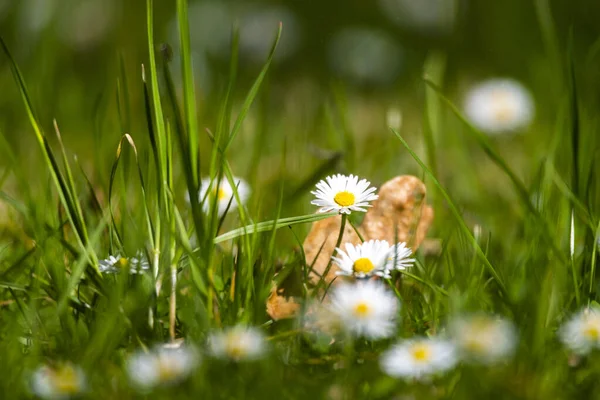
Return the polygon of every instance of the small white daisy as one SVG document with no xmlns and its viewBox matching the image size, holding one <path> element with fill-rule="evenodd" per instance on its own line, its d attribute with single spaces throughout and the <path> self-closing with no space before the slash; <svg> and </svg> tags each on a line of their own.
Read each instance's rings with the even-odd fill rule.
<svg viewBox="0 0 600 400">
<path fill-rule="evenodd" d="M 458 317 L 452 320 L 449 324 L 449 330 L 458 349 L 462 358 L 468 361 L 486 364 L 492 364 L 503 360 L 512 355 L 515 349 L 517 342 L 517 333 L 513 323 L 505 319 L 497 317 L 480 314 Z"/>
<path fill-rule="evenodd" d="M 409 379 L 426 379 L 437 373 L 440 373 L 452 369 L 458 362 L 454 345 L 450 341 L 434 338 L 427 338 L 421 337 L 403 341 L 395 345 L 381 356 L 380 363 L 382 370 L 387 374 L 393 377 Z"/>
<path fill-rule="evenodd" d="M 589 353 L 591 350 L 600 348 L 600 308 L 586 308 L 573 315 L 559 330 L 559 336 L 564 345 L 575 353 L 582 355 Z"/>
<path fill-rule="evenodd" d="M 167 386 L 181 382 L 191 374 L 199 362 L 199 357 L 197 351 L 192 347 L 183 345 L 177 348 L 165 346 L 159 346 L 148 352 L 140 351 L 130 356 L 126 366 L 127 372 L 130 380 L 134 386 L 143 391 L 151 389 L 158 386 Z"/>
<path fill-rule="evenodd" d="M 382 339 L 390 336 L 396 331 L 396 320 L 399 308 L 399 302 L 396 296 L 384 286 L 381 282 L 369 280 L 370 281 L 361 281 L 351 284 L 341 284 L 335 287 L 331 294 L 331 310 L 341 323 L 345 330 L 357 336 L 372 339 Z"/>
<path fill-rule="evenodd" d="M 352 175 L 348 176 L 337 174 L 320 181 L 316 186 L 318 190 L 310 192 L 316 196 L 316 200 L 311 201 L 311 204 L 321 207 L 318 212 L 327 212 L 335 210 L 342 214 L 349 214 L 353 211 L 365 212 L 364 207 L 370 207 L 369 202 L 377 199 L 378 195 L 373 194 L 377 188 L 370 187 L 370 182 L 364 179 L 359 181 L 357 176 Z"/>
<path fill-rule="evenodd" d="M 99 271 L 105 273 L 117 273 L 127 268 L 131 274 L 141 273 L 149 269 L 150 267 L 149 263 L 145 255 L 142 251 L 138 251 L 135 257 L 126 258 L 117 253 L 116 255 L 111 255 L 106 259 L 99 261 Z"/>
<path fill-rule="evenodd" d="M 530 123 L 534 115 L 534 102 L 528 91 L 519 83 L 511 79 L 492 79 L 482 83 L 475 87 L 467 94 L 464 107 L 466 115 L 475 126 L 486 133 L 495 134 L 524 128 Z"/>
<path fill-rule="evenodd" d="M 224 331 L 211 334 L 208 340 L 208 345 L 210 354 L 217 358 L 226 359 L 237 362 L 256 360 L 264 356 L 266 349 L 265 339 L 263 334 L 258 328 L 248 327 L 239 325 L 234 327 L 226 329 Z"/>
<path fill-rule="evenodd" d="M 226 178 L 223 178 L 217 187 L 218 181 L 206 178 L 201 181 L 200 190 L 199 201 L 203 203 L 203 209 L 205 213 L 208 213 L 215 201 L 219 215 L 222 215 L 226 212 L 238 209 L 238 204 L 235 197 L 233 189 Z M 234 180 L 239 198 L 243 205 L 245 204 L 250 196 L 251 192 L 249 184 L 244 180 L 234 176 Z"/>
<path fill-rule="evenodd" d="M 406 246 L 406 243 L 400 242 L 395 245 L 391 247 L 387 255 L 385 266 L 386 270 L 390 271 L 395 270 L 404 270 L 410 267 L 414 264 L 415 260 L 414 258 L 409 258 L 412 254 L 412 250 Z"/>
<path fill-rule="evenodd" d="M 338 257 L 332 257 L 333 262 L 341 269 L 335 273 L 339 275 L 353 276 L 359 278 L 363 278 L 373 276 L 390 277 L 389 272 L 386 268 L 386 264 L 390 247 L 387 241 L 383 240 L 370 240 L 356 246 L 350 243 L 345 243 L 346 252 L 336 247 Z"/>
<path fill-rule="evenodd" d="M 54 399 L 58 400 L 67 399 L 78 395 L 82 393 L 86 390 L 86 378 L 82 369 L 69 363 L 62 363 L 51 367 L 46 365 L 37 368 L 32 377 L 31 388 L 34 394 L 45 399 Z"/>
</svg>

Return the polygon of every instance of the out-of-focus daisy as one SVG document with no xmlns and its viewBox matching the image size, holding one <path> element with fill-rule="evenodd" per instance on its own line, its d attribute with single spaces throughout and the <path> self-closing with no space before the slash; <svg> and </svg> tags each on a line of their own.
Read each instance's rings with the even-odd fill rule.
<svg viewBox="0 0 600 400">
<path fill-rule="evenodd" d="M 311 201 L 312 205 L 320 206 L 319 212 L 327 212 L 335 210 L 342 214 L 349 214 L 353 211 L 366 212 L 365 207 L 370 207 L 369 202 L 377 199 L 379 197 L 374 194 L 376 188 L 370 186 L 370 182 L 365 179 L 358 180 L 358 177 L 353 175 L 348 176 L 337 174 L 320 181 L 316 186 L 318 190 L 310 192 L 316 196 L 316 200 Z"/>
<path fill-rule="evenodd" d="M 594 349 L 600 348 L 600 308 L 585 308 L 574 315 L 560 328 L 559 333 L 560 338 L 564 345 L 575 353 L 583 355 L 588 353 Z"/>
<path fill-rule="evenodd" d="M 211 184 L 211 179 L 206 178 L 201 181 L 199 201 L 203 202 L 203 209 L 207 214 L 215 201 L 218 210 L 218 214 L 222 215 L 227 212 L 237 209 L 238 205 L 232 188 L 227 179 L 223 178 L 218 186 L 216 179 L 212 181 L 212 186 Z M 241 202 L 245 204 L 249 197 L 251 192 L 250 187 L 247 182 L 240 178 L 234 176 L 234 181 L 236 185 L 237 192 Z"/>
<path fill-rule="evenodd" d="M 379 3 L 385 16 L 402 26 L 408 28 L 427 34 L 443 34 L 451 31 L 455 23 L 457 12 L 459 8 L 457 0 L 421 0 L 417 1 L 411 0 L 379 0 Z"/>
<path fill-rule="evenodd" d="M 386 270 L 390 271 L 395 270 L 404 270 L 410 267 L 414 264 L 415 260 L 414 258 L 409 258 L 412 254 L 412 250 L 406 247 L 406 243 L 400 242 L 395 245 L 391 247 L 387 254 L 385 266 Z"/>
<path fill-rule="evenodd" d="M 346 331 L 356 336 L 372 339 L 381 339 L 391 336 L 396 330 L 396 319 L 399 307 L 399 302 L 395 295 L 380 282 L 376 281 L 360 281 L 353 284 L 341 284 L 335 287 L 331 294 L 331 310 Z"/>
<path fill-rule="evenodd" d="M 199 362 L 199 357 L 197 351 L 192 347 L 183 345 L 177 348 L 165 346 L 159 346 L 148 352 L 140 351 L 130 356 L 126 367 L 129 378 L 133 385 L 141 390 L 149 390 L 158 386 L 167 386 L 181 382 L 191 374 Z"/>
<path fill-rule="evenodd" d="M 78 367 L 70 363 L 62 363 L 54 366 L 49 366 L 45 365 L 38 368 L 34 373 L 32 379 L 31 386 L 33 393 L 42 398 L 47 399 L 68 399 L 83 393 L 86 389 L 86 378 L 84 372 Z"/>
<path fill-rule="evenodd" d="M 359 278 L 374 276 L 389 277 L 389 272 L 385 267 L 390 247 L 387 241 L 383 240 L 370 240 L 361 244 L 355 245 L 348 243 L 345 244 L 346 252 L 336 247 L 338 257 L 332 257 L 333 262 L 339 267 L 340 271 L 337 271 L 337 275 L 353 276 Z"/>
<path fill-rule="evenodd" d="M 449 325 L 449 330 L 458 349 L 462 358 L 468 361 L 490 364 L 500 361 L 512 355 L 514 351 L 517 341 L 517 336 L 515 327 L 511 322 L 505 319 L 481 314 L 458 317 L 451 321 Z"/>
<path fill-rule="evenodd" d="M 254 62 L 263 63 L 271 49 L 276 31 L 280 23 L 282 23 L 285 31 L 282 35 L 277 50 L 274 55 L 275 60 L 282 60 L 288 58 L 294 54 L 300 44 L 301 32 L 300 25 L 296 16 L 292 11 L 282 6 L 274 6 L 268 7 L 263 4 L 258 8 L 252 9 L 242 15 L 240 22 L 240 52 L 242 56 L 247 58 Z"/>
<path fill-rule="evenodd" d="M 464 106 L 466 115 L 475 126 L 486 133 L 495 134 L 524 128 L 530 123 L 534 115 L 534 104 L 531 95 L 520 83 L 511 79 L 491 79 L 476 86 L 467 93 Z"/>
<path fill-rule="evenodd" d="M 383 371 L 390 376 L 395 377 L 409 379 L 426 379 L 435 374 L 446 371 L 454 367 L 457 362 L 457 357 L 454 345 L 450 341 L 434 338 L 415 338 L 400 342 L 384 353 L 380 359 L 380 364 Z"/>
<path fill-rule="evenodd" d="M 345 28 L 334 35 L 329 45 L 329 61 L 332 69 L 345 78 L 357 84 L 388 84 L 394 81 L 401 70 L 403 58 L 403 50 L 393 37 L 382 31 L 363 28 Z"/>
<path fill-rule="evenodd" d="M 123 270 L 127 270 L 132 274 L 141 273 L 149 269 L 150 268 L 148 260 L 142 251 L 138 251 L 135 257 L 129 257 L 131 258 L 124 257 L 119 254 L 111 255 L 106 259 L 99 261 L 99 271 L 105 273 L 117 273 Z"/>
<path fill-rule="evenodd" d="M 208 346 L 210 354 L 217 358 L 226 359 L 237 362 L 242 361 L 249 361 L 261 358 L 266 353 L 266 345 L 264 336 L 260 330 L 256 328 L 238 325 L 220 332 L 212 333 L 208 340 Z"/>
</svg>

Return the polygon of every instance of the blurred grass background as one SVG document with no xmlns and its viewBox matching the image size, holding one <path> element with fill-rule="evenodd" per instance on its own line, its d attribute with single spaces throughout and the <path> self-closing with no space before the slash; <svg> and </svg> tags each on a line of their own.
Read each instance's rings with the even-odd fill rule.
<svg viewBox="0 0 600 400">
<path fill-rule="evenodd" d="M 599 366 L 594 359 L 576 371 L 569 370 L 566 357 L 558 348 L 554 333 L 557 319 L 576 307 L 597 300 L 598 285 L 590 271 L 593 232 L 598 222 L 598 144 L 600 97 L 600 3 L 592 1 L 507 0 L 500 2 L 455 0 L 307 1 L 189 1 L 189 18 L 198 107 L 203 175 L 207 174 L 211 146 L 205 127 L 214 133 L 227 85 L 232 25 L 240 28 L 240 65 L 233 98 L 236 113 L 263 64 L 280 20 L 284 22 L 282 40 L 262 89 L 227 157 L 235 173 L 249 180 L 254 190 L 249 210 L 256 221 L 275 217 L 280 183 L 284 183 L 283 217 L 313 212 L 309 191 L 316 180 L 331 172 L 354 173 L 368 178 L 377 186 L 396 175 L 409 173 L 425 178 L 437 216 L 428 236 L 442 239 L 445 246 L 440 257 L 422 257 L 427 267 L 419 273 L 450 291 L 449 299 L 410 286 L 403 288 L 404 300 L 413 307 L 403 332 L 436 332 L 446 315 L 453 310 L 486 309 L 510 316 L 520 326 L 524 350 L 508 371 L 486 371 L 483 378 L 470 369 L 461 370 L 463 385 L 451 376 L 437 393 L 417 387 L 414 396 L 471 398 L 472 394 L 535 399 L 542 395 L 564 398 L 594 394 Z M 105 208 L 112 163 L 120 136 L 129 132 L 139 148 L 143 167 L 151 164 L 140 65 L 149 65 L 144 0 L 0 0 L 0 31 L 25 77 L 33 104 L 44 131 L 53 132 L 52 120 L 57 119 L 69 155 L 75 154 Z M 55 195 L 6 58 L 0 57 L 0 133 L 7 139 L 0 154 L 1 192 L 23 202 L 30 220 L 16 217 L 6 201 L 0 203 L 3 281 L 18 275 L 13 268 L 37 239 L 49 239 L 47 252 L 23 263 L 28 266 L 64 256 L 40 220 L 58 224 Z M 467 88 L 483 79 L 497 76 L 517 78 L 532 92 L 537 110 L 534 122 L 526 131 L 490 138 L 491 145 L 523 182 L 534 207 L 548 222 L 542 225 L 521 202 L 506 174 L 492 162 L 469 130 L 422 80 L 427 74 L 459 108 Z M 50 332 L 71 332 L 43 352 L 68 358 L 111 359 L 102 365 L 115 377 L 123 355 L 107 329 L 117 325 L 123 333 L 130 328 L 109 311 L 99 319 L 62 327 L 53 318 L 54 308 L 40 307 L 42 321 L 52 321 Z M 459 231 L 446 202 L 388 128 L 388 114 L 399 111 L 403 119 L 399 131 L 450 194 L 470 229 L 480 225 L 482 248 L 501 272 L 509 293 L 500 295 L 474 260 L 471 244 Z M 324 388 L 339 375 L 322 359 L 324 366 L 292 365 L 281 371 L 275 363 L 264 366 L 265 370 L 246 370 L 221 398 L 240 398 L 259 375 L 295 380 L 299 384 L 288 388 L 287 396 L 330 395 Z M 155 1 L 155 42 L 169 44 L 177 89 L 181 90 L 175 6 L 169 1 Z M 140 224 L 140 195 L 131 152 L 127 152 L 119 184 L 120 212 Z M 378 380 L 368 365 L 351 373 L 358 381 L 371 383 L 352 387 L 354 396 L 387 397 L 392 384 Z M 574 288 L 567 261 L 573 196 L 582 204 L 585 212 L 577 213 L 576 262 L 581 285 Z M 195 321 L 198 305 L 182 295 L 180 316 L 190 337 L 201 338 L 206 321 Z M 112 300 L 129 299 L 127 314 L 136 315 L 133 326 L 143 325 L 145 303 L 132 300 L 146 296 L 148 288 L 140 284 L 127 296 L 117 292 Z M 212 371 L 186 389 L 189 395 L 199 389 L 212 394 L 227 386 L 227 372 Z M 7 324 L 19 318 L 14 294 L 3 288 L 5 338 L 21 337 L 21 329 Z M 280 234 L 274 260 L 282 264 L 295 262 L 290 250 L 298 245 L 292 234 Z M 573 162 L 573 80 L 578 101 L 580 151 L 578 164 Z M 255 397 L 281 392 L 277 382 L 263 382 Z M 141 246 L 147 238 L 134 236 L 139 225 L 129 224 L 131 249 Z M 20 352 L 7 352 L 1 367 L 21 362 Z M 114 385 L 122 397 L 132 396 L 120 377 Z M 550 236 L 566 260 L 556 256 L 546 241 Z M 264 322 L 263 303 L 257 304 L 256 324 Z M 286 353 L 289 360 L 302 357 L 300 347 Z M 176 192 L 177 203 L 184 206 L 184 189 Z M 581 183 L 579 194 L 573 181 L 576 169 Z M 81 190 L 87 208 L 93 209 L 92 200 Z M 148 332 L 135 332 L 143 338 L 161 339 Z M 238 219 L 228 218 L 226 227 L 238 227 Z M 7 392 L 13 383 L 8 375 L 2 387 Z M 77 185 L 85 187 L 84 175 L 76 174 Z M 183 178 L 176 173 L 177 188 L 183 188 Z M 98 320 L 105 327 L 91 335 Z M 302 239 L 307 225 L 296 229 Z M 31 368 L 39 359 L 29 358 Z"/>
</svg>

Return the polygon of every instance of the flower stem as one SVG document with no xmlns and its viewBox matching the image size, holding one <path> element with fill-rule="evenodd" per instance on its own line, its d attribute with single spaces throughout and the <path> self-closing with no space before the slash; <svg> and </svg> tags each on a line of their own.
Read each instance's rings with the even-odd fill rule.
<svg viewBox="0 0 600 400">
<path fill-rule="evenodd" d="M 341 218 L 342 216 L 341 222 L 340 229 L 337 241 L 334 250 L 340 247 L 344 232 L 347 219 L 347 215 L 342 213 Z M 330 257 L 329 261 L 326 268 L 325 269 L 317 286 L 317 290 L 321 287 L 323 283 L 326 283 L 326 278 L 332 266 L 333 259 Z"/>
</svg>

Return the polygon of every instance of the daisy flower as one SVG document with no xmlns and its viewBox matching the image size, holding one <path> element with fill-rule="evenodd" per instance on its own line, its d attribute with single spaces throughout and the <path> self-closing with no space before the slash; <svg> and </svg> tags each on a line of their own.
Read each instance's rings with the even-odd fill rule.
<svg viewBox="0 0 600 400">
<path fill-rule="evenodd" d="M 46 399 L 68 399 L 82 393 L 86 390 L 86 376 L 80 368 L 69 363 L 62 363 L 52 367 L 45 365 L 38 368 L 33 374 L 31 386 L 33 393 L 39 397 Z"/>
<path fill-rule="evenodd" d="M 199 357 L 196 351 L 193 347 L 183 346 L 176 348 L 165 346 L 159 346 L 148 352 L 140 351 L 130 356 L 126 366 L 127 372 L 131 383 L 140 390 L 149 390 L 155 387 L 172 385 L 181 382 L 191 374 L 199 362 Z"/>
<path fill-rule="evenodd" d="M 517 342 L 517 332 L 512 322 L 502 318 L 480 314 L 458 317 L 451 321 L 449 325 L 449 330 L 461 356 L 468 361 L 486 364 L 492 364 L 503 360 L 512 355 L 515 349 Z"/>
<path fill-rule="evenodd" d="M 426 338 L 422 337 L 403 341 L 397 344 L 383 354 L 380 359 L 380 364 L 383 371 L 387 374 L 393 377 L 408 379 L 426 379 L 435 374 L 452 369 L 457 364 L 457 358 L 454 345 L 450 341 L 434 338 Z"/>
<path fill-rule="evenodd" d="M 534 104 L 531 95 L 520 83 L 510 79 L 493 79 L 484 82 L 475 87 L 467 94 L 464 106 L 466 115 L 474 125 L 482 131 L 494 134 L 525 128 L 533 120 L 534 110 Z"/>
<path fill-rule="evenodd" d="M 215 201 L 219 215 L 222 215 L 226 212 L 237 209 L 238 205 L 234 193 L 233 189 L 226 178 L 224 178 L 219 182 L 215 179 L 206 178 L 201 181 L 199 202 L 203 202 L 203 210 L 207 214 Z M 234 181 L 236 185 L 238 195 L 243 206 L 246 203 L 251 193 L 250 187 L 246 181 L 238 177 L 234 177 Z"/>
<path fill-rule="evenodd" d="M 390 247 L 387 241 L 383 240 L 371 240 L 355 246 L 350 243 L 345 243 L 346 252 L 336 247 L 338 257 L 332 257 L 333 262 L 341 269 L 335 273 L 339 275 L 353 276 L 359 278 L 363 278 L 373 276 L 390 277 L 389 272 L 386 268 L 386 264 Z"/>
<path fill-rule="evenodd" d="M 264 336 L 260 330 L 256 328 L 238 325 L 220 332 L 213 333 L 208 340 L 208 345 L 210 354 L 217 358 L 226 359 L 237 362 L 255 360 L 261 358 L 266 353 L 266 345 Z"/>
<path fill-rule="evenodd" d="M 356 336 L 361 336 L 370 339 L 381 339 L 391 336 L 396 330 L 396 319 L 399 308 L 399 302 L 395 295 L 387 289 L 381 282 L 369 280 L 370 281 L 360 281 L 353 284 L 341 284 L 335 287 L 331 294 L 331 311 L 340 322 L 344 329 Z"/>
<path fill-rule="evenodd" d="M 106 259 L 99 261 L 99 270 L 103 273 L 116 273 L 127 268 L 131 274 L 142 273 L 150 268 L 149 263 L 145 255 L 142 251 L 138 251 L 135 257 L 125 258 L 118 253 L 115 255 L 111 255 Z"/>
<path fill-rule="evenodd" d="M 311 204 L 321 207 L 318 211 L 321 212 L 337 211 L 341 214 L 349 214 L 353 211 L 365 212 L 364 207 L 370 207 L 369 202 L 378 199 L 377 195 L 373 194 L 377 188 L 370 187 L 370 182 L 364 179 L 359 181 L 357 176 L 352 175 L 348 176 L 337 174 L 320 181 L 316 186 L 318 190 L 310 192 L 317 197 Z"/>
<path fill-rule="evenodd" d="M 600 308 L 585 308 L 574 315 L 560 328 L 559 333 L 560 338 L 564 345 L 575 353 L 583 355 L 588 353 L 595 348 L 600 348 Z"/>
<path fill-rule="evenodd" d="M 386 270 L 390 271 L 393 270 L 404 270 L 410 267 L 414 264 L 415 260 L 414 258 L 409 258 L 412 254 L 412 250 L 406 247 L 406 243 L 400 242 L 390 248 L 387 255 L 385 266 Z"/>
</svg>

